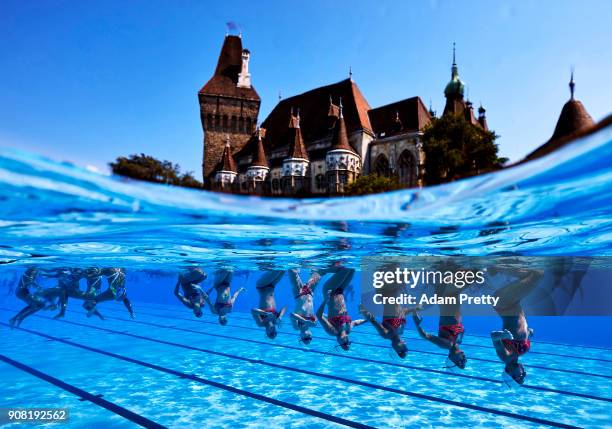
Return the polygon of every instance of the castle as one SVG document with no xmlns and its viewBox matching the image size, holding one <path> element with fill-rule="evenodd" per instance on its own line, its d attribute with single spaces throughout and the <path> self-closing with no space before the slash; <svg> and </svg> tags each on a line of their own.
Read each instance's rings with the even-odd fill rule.
<svg viewBox="0 0 612 429">
<path fill-rule="evenodd" d="M 423 130 L 435 115 L 431 108 L 427 109 L 420 97 L 413 97 L 372 109 L 352 77 L 281 100 L 263 122 L 257 127 L 261 99 L 252 84 L 249 69 L 250 51 L 243 49 L 241 36 L 226 35 L 214 74 L 198 93 L 204 138 L 203 179 L 208 188 L 219 191 L 261 195 L 305 196 L 343 195 L 348 185 L 361 175 L 373 173 L 386 177 L 396 177 L 403 187 L 423 186 L 424 156 L 422 145 Z M 531 159 L 553 150 L 565 141 L 563 137 L 594 123 L 580 102 L 574 99 L 573 76 L 570 83 L 571 98 L 563 109 L 553 136 L 550 140 L 527 157 Z M 488 130 L 485 108 L 480 106 L 476 117 L 471 101 L 464 99 L 465 85 L 460 79 L 453 46 L 451 78 L 444 90 L 446 101 L 443 114 L 463 115 L 472 125 Z"/>
</svg>

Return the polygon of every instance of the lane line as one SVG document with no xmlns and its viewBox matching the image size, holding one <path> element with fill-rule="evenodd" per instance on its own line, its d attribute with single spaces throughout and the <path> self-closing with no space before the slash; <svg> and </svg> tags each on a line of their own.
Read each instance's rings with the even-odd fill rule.
<svg viewBox="0 0 612 429">
<path fill-rule="evenodd" d="M 376 360 L 371 359 L 315 350 L 280 344 L 274 344 L 257 340 L 236 338 L 220 334 L 215 334 L 163 325 L 153 324 L 124 319 L 125 321 L 158 327 L 166 329 L 184 331 L 209 336 L 238 340 L 261 345 L 271 346 L 336 357 L 365 362 L 416 370 L 448 376 L 452 376 L 500 384 L 500 380 L 458 373 L 454 373 L 422 367 L 418 367 L 410 365 Z M 142 336 L 125 331 L 123 332 L 77 322 L 64 320 L 57 320 L 60 322 L 102 331 L 114 334 L 123 335 L 155 342 L 160 342 L 163 344 L 170 344 L 179 347 L 208 352 L 214 352 L 209 350 L 194 348 L 190 346 Z M 531 385 L 522 385 L 523 388 L 558 394 L 608 402 L 612 402 L 612 399 L 604 397 L 582 393 Z M 51 320 L 56 320 L 48 317 L 36 315 L 35 317 Z"/>
<path fill-rule="evenodd" d="M 224 353 L 211 351 L 199 348 L 133 334 L 115 332 L 120 335 L 126 335 L 136 338 L 156 342 L 161 344 L 193 350 L 239 360 L 253 364 L 260 364 L 276 368 L 363 386 L 369 388 L 391 392 L 419 399 L 427 400 L 458 407 L 515 419 L 561 428 L 569 428 L 574 429 L 579 427 L 572 425 L 504 411 L 461 402 L 374 384 L 316 372 L 289 367 L 282 365 L 270 363 L 262 360 L 245 358 Z M 156 370 L 213 386 L 239 393 L 251 395 L 255 400 L 263 398 L 277 402 L 288 408 L 286 405 L 293 406 L 295 411 L 300 411 L 306 414 L 305 410 L 319 414 L 318 417 L 351 427 L 362 428 L 371 428 L 365 425 L 295 405 L 286 403 L 257 394 L 228 386 L 221 383 L 203 379 L 192 374 L 187 374 L 157 365 L 135 359 L 46 334 L 23 328 L 16 328 L 22 331 L 65 344 Z"/>
<path fill-rule="evenodd" d="M 524 364 L 525 367 L 549 371 L 595 377 L 612 379 L 612 375 L 603 374 L 557 368 L 552 368 L 544 366 L 531 364 Z M 109 316 L 104 317 L 110 320 L 113 320 L 143 324 L 156 327 L 162 327 L 179 330 L 187 332 L 193 332 L 205 335 L 213 335 L 218 336 L 222 334 L 206 333 L 190 329 L 158 324 L 155 323 Z M 437 352 L 410 349 L 410 352 L 430 355 L 434 355 L 446 357 L 448 354 Z M 490 359 L 474 357 L 469 357 L 470 360 L 496 364 L 500 364 L 499 361 Z M 230 327 L 248 330 L 261 331 L 261 328 L 247 327 L 243 327 L 239 325 L 226 325 Z M 369 344 L 353 341 L 352 344 L 364 345 L 378 348 L 387 349 L 387 346 Z M 334 341 L 332 338 L 320 337 L 312 337 L 324 340 Z M 237 337 L 226 336 L 226 338 L 238 340 L 245 340 Z M 280 332 L 287 335 L 297 336 L 299 335 L 286 332 Z M 199 321 L 202 323 L 219 325 L 213 322 Z M 273 345 L 275 344 L 260 342 L 263 344 Z M 305 350 L 307 349 L 294 348 L 298 350 Z M 164 316 L 157 316 L 162 318 Z M 197 321 L 188 320 L 192 322 Z"/>
<path fill-rule="evenodd" d="M 570 355 L 530 350 L 529 354 L 562 357 L 584 360 L 588 360 L 612 363 L 612 359 L 597 358 L 593 357 L 574 355 Z M 184 317 L 173 316 L 174 319 L 194 322 L 198 321 L 204 323 L 218 325 L 216 322 L 191 319 Z M 464 342 L 460 345 L 479 348 L 493 349 L 492 345 L 485 345 Z M 229 315 L 228 319 L 235 319 L 247 321 L 252 321 L 252 319 L 247 317 L 238 317 Z M 355 335 L 369 335 L 379 337 L 379 334 L 368 332 L 354 332 Z M 157 317 L 165 317 L 161 315 L 152 313 L 137 311 L 137 314 L 140 314 Z M 411 341 L 428 341 L 415 335 L 408 337 Z M 377 347 L 383 347 L 375 344 L 354 341 L 355 344 L 367 345 Z M 123 311 L 115 309 L 105 308 L 104 311 L 110 310 L 112 312 L 118 313 Z M 230 326 L 246 328 L 252 328 L 239 325 L 235 325 L 229 324 L 226 326 Z M 469 336 L 484 338 L 489 338 L 489 337 L 470 334 Z M 205 316 L 214 317 L 218 317 L 215 315 L 206 313 Z M 425 351 L 411 349 L 411 351 L 429 353 Z M 552 343 L 546 343 L 537 341 L 536 344 L 554 344 Z M 330 340 L 329 338 L 321 337 L 314 337 L 321 339 Z M 412 334 L 417 334 L 412 331 L 408 332 Z M 284 332 L 284 334 L 290 334 L 292 333 Z M 320 326 L 315 326 L 315 328 L 320 328 Z M 173 309 L 168 311 L 170 311 L 174 313 Z M 612 350 L 612 349 L 604 349 L 602 350 Z"/>
<path fill-rule="evenodd" d="M 33 368 L 20 362 L 14 360 L 4 355 L 0 354 L 0 360 L 33 376 L 52 384 L 85 400 L 89 401 L 130 421 L 143 427 L 153 429 L 166 429 L 166 427 L 129 410 L 86 391 Z"/>
</svg>

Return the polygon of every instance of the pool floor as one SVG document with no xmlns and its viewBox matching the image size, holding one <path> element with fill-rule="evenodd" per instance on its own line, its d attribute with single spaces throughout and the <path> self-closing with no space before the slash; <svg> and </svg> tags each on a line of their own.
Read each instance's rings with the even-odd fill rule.
<svg viewBox="0 0 612 429">
<path fill-rule="evenodd" d="M 106 319 L 87 318 L 76 304 L 62 321 L 51 320 L 51 312 L 28 318 L 19 329 L 10 330 L 3 321 L 0 349 L 0 408 L 23 407 L 68 407 L 71 417 L 67 424 L 49 424 L 36 427 L 105 428 L 144 427 L 197 428 L 306 428 L 351 427 L 361 428 L 442 427 L 610 427 L 612 412 L 612 364 L 608 349 L 537 342 L 524 358 L 528 373 L 525 387 L 509 391 L 499 383 L 502 369 L 488 338 L 466 334 L 462 345 L 469 359 L 467 368 L 458 375 L 444 371 L 445 352 L 418 338 L 412 329 L 405 334 L 410 351 L 405 361 L 392 356 L 387 342 L 379 337 L 369 325 L 354 328 L 350 353 L 335 348 L 335 340 L 316 327 L 311 345 L 301 345 L 287 321 L 274 341 L 268 340 L 246 313 L 233 313 L 227 326 L 219 326 L 212 314 L 196 320 L 185 307 L 134 302 L 137 320 L 130 320 L 120 304 L 109 303 L 99 306 Z M 7 321 L 15 309 L 5 305 L 0 308 L 0 320 Z M 24 427 L 18 424 L 7 424 L 2 427 Z"/>
</svg>

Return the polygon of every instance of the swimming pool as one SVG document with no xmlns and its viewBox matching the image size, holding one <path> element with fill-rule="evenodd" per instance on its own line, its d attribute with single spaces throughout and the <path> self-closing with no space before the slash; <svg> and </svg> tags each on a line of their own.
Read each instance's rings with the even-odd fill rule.
<svg viewBox="0 0 612 429">
<path fill-rule="evenodd" d="M 445 353 L 418 337 L 411 323 L 407 325 L 408 358 L 399 360 L 369 324 L 354 329 L 350 352 L 337 349 L 335 340 L 316 327 L 311 345 L 299 344 L 296 332 L 286 323 L 275 340 L 269 340 L 248 313 L 255 299 L 255 281 L 262 270 L 342 263 L 357 270 L 364 256 L 467 255 L 612 255 L 612 165 L 612 130 L 605 129 L 540 160 L 511 169 L 438 187 L 357 198 L 318 200 L 262 200 L 135 183 L 105 177 L 22 152 L 2 152 L 0 159 L 0 322 L 0 407 L 66 407 L 71 417 L 66 427 L 82 428 L 103 427 L 317 427 L 610 427 L 612 412 L 612 342 L 609 317 L 532 318 L 537 333 L 530 352 L 523 358 L 530 375 L 521 391 L 504 389 L 500 381 L 501 367 L 487 333 L 499 327 L 499 320 L 466 316 L 464 346 L 470 364 L 457 375 L 444 370 Z M 92 266 L 124 266 L 136 319 L 132 321 L 120 303 L 99 304 L 106 319 L 86 318 L 80 302 L 72 300 L 64 320 L 51 320 L 52 312 L 41 312 L 27 319 L 19 329 L 10 330 L 5 322 L 23 305 L 11 291 L 25 267 L 83 267 Z M 246 295 L 224 327 L 208 312 L 198 320 L 171 295 L 179 267 L 200 264 L 208 271 L 227 266 L 238 270 L 236 284 L 247 287 Z M 283 305 L 291 303 L 287 283 L 283 279 Z M 350 312 L 356 315 L 359 293 L 349 301 Z"/>
</svg>

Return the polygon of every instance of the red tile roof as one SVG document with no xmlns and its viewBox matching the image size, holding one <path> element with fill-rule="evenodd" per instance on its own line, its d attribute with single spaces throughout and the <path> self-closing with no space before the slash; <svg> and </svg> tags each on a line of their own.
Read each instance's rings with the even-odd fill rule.
<svg viewBox="0 0 612 429">
<path fill-rule="evenodd" d="M 256 156 L 252 163 L 250 164 L 253 166 L 268 167 L 268 162 L 266 157 L 262 139 L 261 134 L 260 134 L 257 139 L 257 149 Z"/>
<path fill-rule="evenodd" d="M 217 171 L 223 171 L 238 172 L 237 167 L 234 158 L 231 153 L 231 148 L 229 144 L 226 144 L 220 161 L 216 170 Z"/>
<path fill-rule="evenodd" d="M 563 106 L 561 113 L 559 117 L 553 134 L 550 139 L 524 158 L 528 160 L 537 158 L 560 148 L 572 140 L 574 136 L 585 130 L 589 129 L 595 125 L 595 123 L 581 102 L 572 98 Z"/>
<path fill-rule="evenodd" d="M 269 150 L 284 145 L 289 140 L 287 124 L 287 119 L 291 114 L 292 109 L 300 108 L 301 124 L 301 131 L 304 140 L 308 142 L 328 137 L 331 131 L 328 117 L 330 96 L 335 100 L 342 96 L 344 107 L 344 116 L 348 133 L 360 130 L 372 133 L 372 129 L 367 112 L 370 107 L 356 84 L 349 79 L 337 83 L 317 88 L 301 94 L 281 100 L 263 122 L 262 127 L 266 129 L 266 145 Z"/>
<path fill-rule="evenodd" d="M 339 149 L 348 150 L 352 152 L 357 153 L 351 145 L 350 145 L 347 133 L 345 122 L 342 113 L 337 120 L 334 128 L 334 132 L 332 138 L 332 149 L 334 150 Z"/>
<path fill-rule="evenodd" d="M 289 146 L 289 153 L 288 157 L 291 158 L 309 159 L 304 143 L 302 136 L 300 124 L 301 121 L 299 116 L 297 117 L 292 115 L 289 126 L 289 138 L 288 142 Z"/>
<path fill-rule="evenodd" d="M 201 89 L 198 93 L 209 95 L 215 95 L 240 98 L 245 98 L 255 100 L 261 100 L 254 87 L 248 88 L 241 88 L 237 87 L 238 75 L 241 71 L 242 59 L 242 41 L 239 36 L 229 35 L 225 37 L 214 75 Z"/>
<path fill-rule="evenodd" d="M 421 131 L 431 121 L 431 117 L 425 105 L 419 97 L 413 97 L 373 109 L 368 112 L 371 123 L 377 136 L 381 136 L 384 132 L 384 136 L 388 136 L 401 133 Z M 401 128 L 398 125 L 398 117 Z"/>
</svg>

